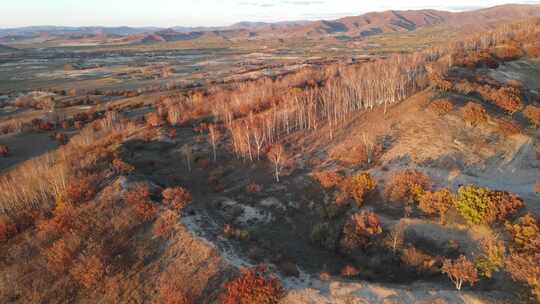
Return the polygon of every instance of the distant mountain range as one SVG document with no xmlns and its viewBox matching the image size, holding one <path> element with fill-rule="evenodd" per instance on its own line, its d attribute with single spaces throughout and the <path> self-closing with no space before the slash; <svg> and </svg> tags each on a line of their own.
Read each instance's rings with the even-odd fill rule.
<svg viewBox="0 0 540 304">
<path fill-rule="evenodd" d="M 540 15 L 540 5 L 505 5 L 484 9 L 458 13 L 434 10 L 416 10 L 375 12 L 357 16 L 347 17 L 335 20 L 305 21 L 297 21 L 273 23 L 257 22 L 241 22 L 225 27 L 174 27 L 170 28 L 146 27 L 141 28 L 127 27 L 72 27 L 38 26 L 8 29 L 0 29 L 0 43 L 7 44 L 17 43 L 29 39 L 39 39 L 43 40 L 63 38 L 71 40 L 95 38 L 112 39 L 118 39 L 126 43 L 152 43 L 168 41 L 190 40 L 202 38 L 222 39 L 226 40 L 230 39 L 276 37 L 300 37 L 339 36 L 361 37 L 392 32 L 403 32 L 412 31 L 429 26 L 440 25 L 455 27 L 472 26 L 484 26 L 495 23 L 521 20 Z"/>
</svg>

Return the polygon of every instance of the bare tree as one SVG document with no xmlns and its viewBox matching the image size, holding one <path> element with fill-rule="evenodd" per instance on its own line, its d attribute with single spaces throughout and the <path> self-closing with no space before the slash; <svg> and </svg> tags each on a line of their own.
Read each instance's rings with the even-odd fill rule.
<svg viewBox="0 0 540 304">
<path fill-rule="evenodd" d="M 192 150 L 192 146 L 188 144 L 184 144 L 186 145 L 183 145 L 180 151 L 183 155 L 185 157 L 186 165 L 188 169 L 189 172 L 191 172 L 191 168 Z"/>
<path fill-rule="evenodd" d="M 216 147 L 217 143 L 219 140 L 221 135 L 218 129 L 212 124 L 208 126 L 209 133 L 208 135 L 208 139 L 211 145 L 212 145 L 213 153 L 213 159 L 215 163 L 217 159 Z"/>
<path fill-rule="evenodd" d="M 273 163 L 274 167 L 274 171 L 275 177 L 277 182 L 281 182 L 279 178 L 280 172 L 285 162 L 287 157 L 286 154 L 284 147 L 280 144 L 275 144 L 277 145 L 272 146 L 267 155 L 268 159 Z"/>
</svg>

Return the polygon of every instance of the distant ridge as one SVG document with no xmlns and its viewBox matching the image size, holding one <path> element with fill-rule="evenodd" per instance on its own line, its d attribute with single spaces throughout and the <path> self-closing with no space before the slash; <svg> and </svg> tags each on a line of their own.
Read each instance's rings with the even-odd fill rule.
<svg viewBox="0 0 540 304">
<path fill-rule="evenodd" d="M 153 43 L 167 41 L 177 41 L 198 39 L 205 36 L 215 39 L 224 39 L 270 37 L 315 37 L 343 35 L 353 37 L 364 37 L 383 33 L 412 31 L 430 26 L 441 25 L 456 27 L 470 26 L 483 27 L 499 22 L 505 22 L 522 20 L 540 15 L 540 5 L 524 4 L 509 4 L 471 11 L 461 12 L 451 12 L 427 9 L 423 10 L 412 10 L 375 12 L 333 20 L 305 21 L 292 21 L 272 23 L 260 22 L 241 22 L 225 27 L 174 27 L 170 28 L 146 27 L 139 28 L 129 27 L 80 27 L 38 26 L 8 29 L 0 29 L 0 43 L 9 44 L 22 40 L 45 36 L 50 37 L 62 37 L 70 39 L 79 39 L 91 37 L 120 38 L 126 42 L 143 43 Z"/>
</svg>

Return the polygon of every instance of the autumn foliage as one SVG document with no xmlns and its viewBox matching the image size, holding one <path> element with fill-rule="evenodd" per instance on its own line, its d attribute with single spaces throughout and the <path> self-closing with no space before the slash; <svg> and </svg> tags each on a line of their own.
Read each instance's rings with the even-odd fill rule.
<svg viewBox="0 0 540 304">
<path fill-rule="evenodd" d="M 4 145 L 0 145 L 0 157 L 5 157 L 9 156 L 9 150 L 8 146 Z"/>
<path fill-rule="evenodd" d="M 279 280 L 268 272 L 267 268 L 263 266 L 258 267 L 242 269 L 240 276 L 225 284 L 223 293 L 220 298 L 220 303 L 227 304 L 277 304 L 284 295 L 284 290 Z"/>
<path fill-rule="evenodd" d="M 441 223 L 444 223 L 445 216 L 448 211 L 455 205 L 455 199 L 452 193 L 447 189 L 441 189 L 433 192 L 429 191 L 418 194 L 418 206 L 421 211 L 429 215 L 438 216 Z"/>
<path fill-rule="evenodd" d="M 320 183 L 323 188 L 327 189 L 332 188 L 336 186 L 341 183 L 344 177 L 342 175 L 335 171 L 321 171 L 319 172 L 315 172 L 313 175 L 316 180 Z"/>
<path fill-rule="evenodd" d="M 473 102 L 468 102 L 462 109 L 462 114 L 464 119 L 469 125 L 474 126 L 486 122 L 488 118 L 488 115 L 485 109 L 479 104 L 477 104 Z"/>
<path fill-rule="evenodd" d="M 343 233 L 341 241 L 341 247 L 346 251 L 350 251 L 359 248 L 363 248 L 368 245 L 370 241 L 373 237 L 382 233 L 382 226 L 379 217 L 374 212 L 368 211 L 364 211 L 353 214 L 343 228 Z"/>
<path fill-rule="evenodd" d="M 168 188 L 162 191 L 163 201 L 166 205 L 175 210 L 181 210 L 185 208 L 192 200 L 192 196 L 190 192 L 185 189 L 181 187 L 177 187 L 173 188 Z"/>
<path fill-rule="evenodd" d="M 463 186 L 458 189 L 458 195 L 456 203 L 456 207 L 462 216 L 471 224 L 491 224 L 498 221 L 503 221 L 509 216 L 516 213 L 523 205 L 523 201 L 519 197 L 512 193 L 500 191 L 496 191 L 472 185 Z"/>
<path fill-rule="evenodd" d="M 450 100 L 446 99 L 440 99 L 433 101 L 428 107 L 429 110 L 439 116 L 443 116 L 447 114 L 453 110 L 453 104 Z"/>
<path fill-rule="evenodd" d="M 529 105 L 524 109 L 523 114 L 535 127 L 539 125 L 540 125 L 540 108 L 536 106 L 530 105 Z"/>
<path fill-rule="evenodd" d="M 446 259 L 444 260 L 442 268 L 442 272 L 448 276 L 454 284 L 457 290 L 461 290 L 464 283 L 469 283 L 473 286 L 478 280 L 478 273 L 476 268 L 474 264 L 463 255 L 456 260 Z"/>
<path fill-rule="evenodd" d="M 418 191 L 430 191 L 432 186 L 431 178 L 424 173 L 416 170 L 408 169 L 396 173 L 386 182 L 384 194 L 388 201 L 399 203 L 398 202 L 407 204 L 412 203 L 416 197 Z"/>
</svg>

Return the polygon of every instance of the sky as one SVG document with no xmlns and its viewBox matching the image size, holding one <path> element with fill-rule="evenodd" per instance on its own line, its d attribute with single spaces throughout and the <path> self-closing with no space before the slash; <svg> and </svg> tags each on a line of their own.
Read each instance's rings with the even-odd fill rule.
<svg viewBox="0 0 540 304">
<path fill-rule="evenodd" d="M 42 25 L 75 26 L 156 26 L 161 27 L 184 26 L 225 26 L 241 21 L 255 21 L 274 22 L 278 21 L 332 19 L 375 11 L 430 8 L 454 11 L 468 10 L 508 3 L 508 1 L 490 0 L 427 0 L 376 0 L 372 1 L 364 0 L 0 0 L 0 28 Z M 540 1 L 516 1 L 512 3 L 531 3 L 540 4 Z"/>
</svg>

